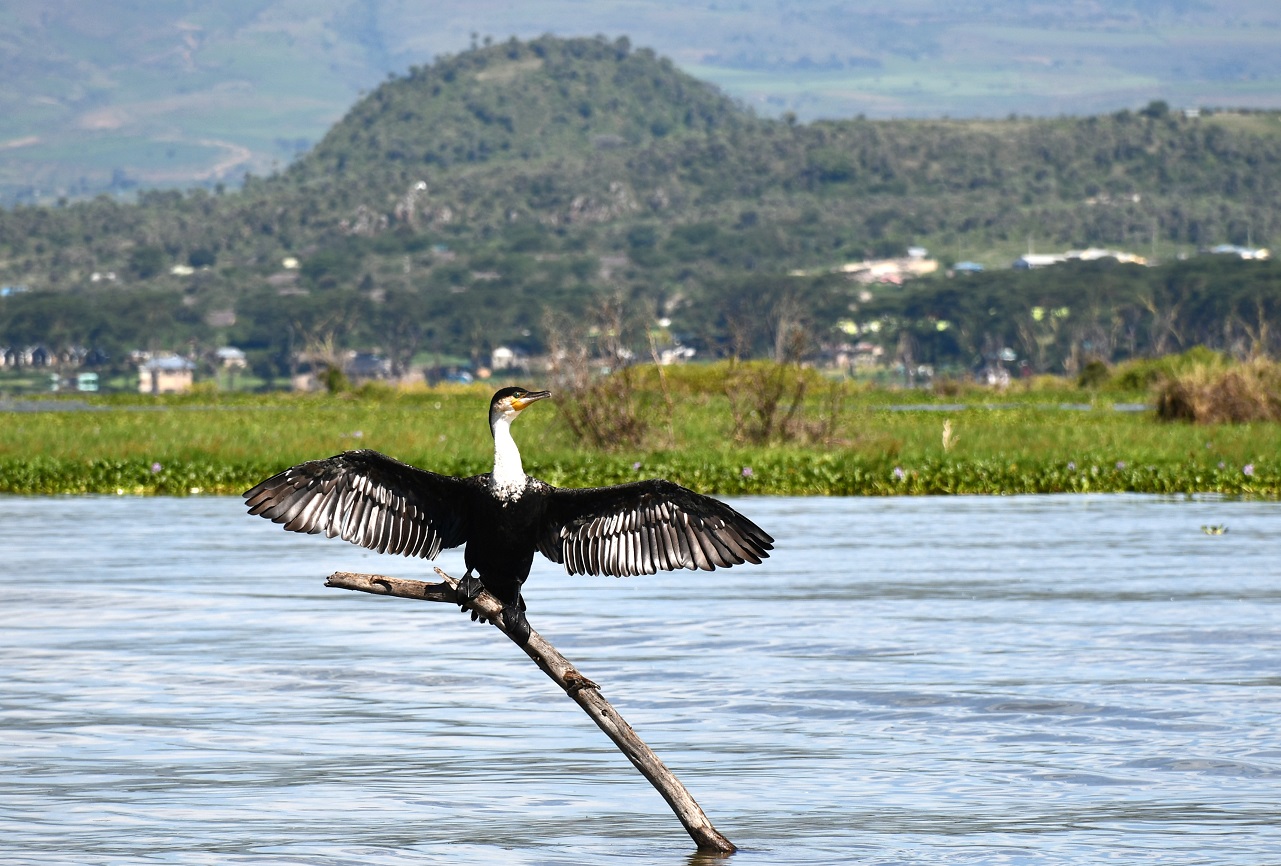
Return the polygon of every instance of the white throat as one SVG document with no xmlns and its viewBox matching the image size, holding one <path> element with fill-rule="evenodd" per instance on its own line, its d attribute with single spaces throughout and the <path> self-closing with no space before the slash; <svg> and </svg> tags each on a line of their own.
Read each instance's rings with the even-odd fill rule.
<svg viewBox="0 0 1281 866">
<path fill-rule="evenodd" d="M 511 434 L 511 418 L 499 417 L 493 427 L 494 445 L 494 463 L 491 479 L 491 488 L 501 499 L 518 499 L 525 489 L 527 478 L 524 472 L 518 448 Z"/>
</svg>

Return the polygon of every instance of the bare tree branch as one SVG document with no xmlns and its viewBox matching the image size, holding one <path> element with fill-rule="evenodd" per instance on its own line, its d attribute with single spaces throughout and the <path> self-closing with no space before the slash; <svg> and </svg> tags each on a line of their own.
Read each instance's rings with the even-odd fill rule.
<svg viewBox="0 0 1281 866">
<path fill-rule="evenodd" d="M 688 791 L 601 694 L 599 686 L 576 670 L 573 665 L 536 631 L 531 629 L 529 640 L 521 649 L 582 708 L 665 799 L 701 851 L 729 854 L 737 848 L 716 830 Z M 437 568 L 443 583 L 431 583 L 378 575 L 336 572 L 326 580 L 327 586 L 384 595 L 457 604 L 459 600 L 456 590 L 457 580 Z M 487 592 L 483 592 L 468 605 L 510 638 L 502 619 L 502 603 Z"/>
</svg>

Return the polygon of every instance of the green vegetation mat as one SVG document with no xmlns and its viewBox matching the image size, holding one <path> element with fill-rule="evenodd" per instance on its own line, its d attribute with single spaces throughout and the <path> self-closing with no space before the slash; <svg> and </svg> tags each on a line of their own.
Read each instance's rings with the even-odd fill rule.
<svg viewBox="0 0 1281 866">
<path fill-rule="evenodd" d="M 1274 496 L 1281 494 L 1281 425 L 1271 422 L 1214 426 L 1164 422 L 1116 395 L 1099 396 L 1068 389 L 935 396 L 918 392 L 873 391 L 843 386 L 831 434 L 823 443 L 798 441 L 752 445 L 737 440 L 735 408 L 724 394 L 681 392 L 644 410 L 656 419 L 640 446 L 606 452 L 579 446 L 556 404 L 541 404 L 522 416 L 515 429 L 526 471 L 558 486 L 606 485 L 643 477 L 666 477 L 704 492 L 728 495 L 1008 494 L 1070 492 L 1217 493 Z M 14 494 L 236 494 L 287 465 L 356 448 L 374 448 L 414 464 L 453 475 L 486 472 L 492 459 L 484 412 L 488 387 L 411 393 L 370 392 L 362 395 L 204 395 L 168 398 L 118 397 L 0 404 L 0 470 L 0 492 Z M 829 412 L 831 404 L 814 396 L 801 414 Z"/>
</svg>

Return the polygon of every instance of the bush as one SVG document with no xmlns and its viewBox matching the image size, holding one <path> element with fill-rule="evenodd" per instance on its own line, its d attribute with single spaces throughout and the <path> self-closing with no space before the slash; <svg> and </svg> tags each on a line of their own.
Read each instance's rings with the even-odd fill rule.
<svg viewBox="0 0 1281 866">
<path fill-rule="evenodd" d="M 1157 387 L 1157 416 L 1165 420 L 1174 420 L 1205 424 L 1218 423 L 1240 423 L 1281 420 L 1281 365 L 1263 358 L 1231 367 L 1203 366 L 1166 378 Z"/>
<path fill-rule="evenodd" d="M 139 280 L 148 280 L 161 274 L 165 268 L 168 257 L 162 248 L 154 246 L 140 246 L 131 252 L 128 259 L 128 271 L 130 275 Z"/>
<path fill-rule="evenodd" d="M 1141 391 L 1148 390 L 1173 377 L 1198 369 L 1224 369 L 1231 363 L 1227 356 L 1203 346 L 1196 346 L 1181 354 L 1160 356 L 1156 358 L 1135 360 L 1120 364 L 1111 383 L 1121 390 Z"/>
<path fill-rule="evenodd" d="M 1079 375 L 1077 381 L 1078 387 L 1085 389 L 1098 388 L 1108 383 L 1111 376 L 1111 370 L 1105 362 L 1095 359 L 1086 364 Z"/>
<path fill-rule="evenodd" d="M 729 400 L 737 440 L 763 446 L 772 442 L 798 442 L 821 443 L 833 440 L 843 401 L 842 387 L 837 383 L 825 383 L 820 374 L 798 364 L 767 361 L 732 361 L 724 385 L 724 391 Z M 806 396 L 813 386 L 826 384 L 826 394 L 812 419 L 805 414 Z"/>
</svg>

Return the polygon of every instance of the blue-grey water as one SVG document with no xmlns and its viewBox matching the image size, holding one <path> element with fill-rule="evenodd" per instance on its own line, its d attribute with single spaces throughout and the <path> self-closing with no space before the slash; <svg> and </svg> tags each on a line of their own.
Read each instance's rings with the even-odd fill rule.
<svg viewBox="0 0 1281 866">
<path fill-rule="evenodd" d="M 540 562 L 526 587 L 531 622 L 590 677 L 695 795 L 716 826 L 741 848 L 733 864 L 920 863 L 1157 863 L 1256 864 L 1281 862 L 1281 503 L 1123 496 L 983 498 L 754 498 L 736 502 L 780 541 L 766 566 L 628 579 L 569 577 Z M 0 498 L 0 862 L 7 864 L 464 864 L 703 863 L 667 806 L 575 705 L 504 638 L 449 606 L 326 589 L 322 581 L 336 569 L 432 579 L 429 564 L 296 534 L 243 514 L 238 499 Z M 461 556 L 450 551 L 440 564 L 458 574 Z"/>
</svg>

